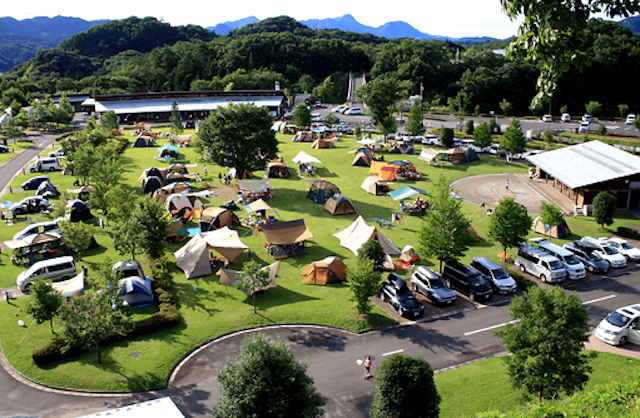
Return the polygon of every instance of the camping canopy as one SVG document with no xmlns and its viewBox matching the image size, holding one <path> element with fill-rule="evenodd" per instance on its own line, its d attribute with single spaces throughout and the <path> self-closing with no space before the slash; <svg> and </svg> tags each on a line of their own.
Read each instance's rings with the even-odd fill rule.
<svg viewBox="0 0 640 418">
<path fill-rule="evenodd" d="M 392 199 L 397 201 L 409 198 L 414 195 L 420 193 L 428 197 L 428 193 L 426 191 L 410 186 L 405 186 L 399 189 L 388 193 L 388 195 L 392 197 Z"/>
<path fill-rule="evenodd" d="M 73 296 L 80 295 L 84 293 L 85 281 L 85 277 L 83 271 L 81 273 L 70 279 L 64 281 L 52 282 L 51 284 L 52 288 L 59 292 L 61 297 L 68 298 Z"/>
<path fill-rule="evenodd" d="M 441 153 L 443 151 L 431 149 L 423 147 L 421 153 L 419 157 L 419 160 L 424 161 L 428 163 L 430 163 L 435 159 L 436 159 L 437 155 Z"/>
<path fill-rule="evenodd" d="M 309 239 L 313 238 L 313 236 L 305 224 L 303 219 L 295 220 L 296 221 L 268 223 L 261 225 L 263 231 L 267 240 L 267 249 L 272 256 L 276 259 L 286 258 L 287 257 L 301 255 L 306 253 L 304 242 Z"/>
<path fill-rule="evenodd" d="M 241 271 L 226 269 L 222 268 L 215 274 L 220 277 L 219 284 L 228 286 L 235 287 L 235 283 L 239 276 L 242 272 Z M 270 281 L 268 285 L 262 288 L 252 291 L 249 289 L 244 292 L 248 297 L 254 293 L 260 291 L 265 290 L 269 288 L 273 288 L 277 286 L 276 281 L 276 276 L 280 261 L 276 261 L 276 262 L 262 268 L 261 270 L 269 270 L 269 277 Z"/>
<path fill-rule="evenodd" d="M 355 207 L 349 198 L 342 194 L 335 194 L 329 198 L 324 205 L 324 209 L 333 215 L 351 214 L 356 213 Z"/>
<path fill-rule="evenodd" d="M 292 160 L 294 163 L 299 164 L 321 164 L 322 162 L 318 159 L 308 154 L 303 151 L 300 151 Z"/>
<path fill-rule="evenodd" d="M 369 239 L 374 239 L 378 241 L 386 254 L 401 254 L 401 252 L 395 244 L 387 238 L 375 227 L 368 224 L 361 215 L 353 222 L 353 223 L 343 230 L 332 235 L 340 240 L 340 245 L 352 251 L 357 257 L 358 251 Z"/>
<path fill-rule="evenodd" d="M 332 195 L 341 193 L 337 186 L 332 183 L 328 182 L 323 179 L 316 180 L 309 180 L 308 182 L 312 184 L 308 191 L 307 197 L 319 204 L 324 204 Z"/>
<path fill-rule="evenodd" d="M 381 195 L 386 193 L 390 191 L 390 190 L 386 181 L 380 177 L 373 175 L 375 176 L 370 176 L 364 179 L 363 184 L 362 182 L 361 188 L 371 194 L 377 195 Z"/>
<path fill-rule="evenodd" d="M 347 268 L 340 258 L 335 256 L 330 256 L 322 260 L 313 262 L 303 270 L 302 274 L 306 274 L 306 278 L 303 281 L 303 283 L 314 283 L 312 284 L 320 283 L 322 284 L 333 283 L 347 280 Z"/>
<path fill-rule="evenodd" d="M 249 213 L 256 211 L 265 210 L 270 210 L 275 213 L 278 217 L 280 216 L 276 210 L 274 209 L 269 205 L 262 199 L 258 199 L 258 200 L 244 206 L 244 209 Z"/>
<path fill-rule="evenodd" d="M 184 271 L 187 278 L 203 276 L 212 274 L 210 259 L 208 248 L 212 248 L 226 258 L 232 263 L 242 252 L 249 248 L 240 240 L 237 232 L 226 227 L 217 230 L 198 233 L 192 238 L 182 247 L 173 253 L 176 258 L 176 266 Z"/>
</svg>

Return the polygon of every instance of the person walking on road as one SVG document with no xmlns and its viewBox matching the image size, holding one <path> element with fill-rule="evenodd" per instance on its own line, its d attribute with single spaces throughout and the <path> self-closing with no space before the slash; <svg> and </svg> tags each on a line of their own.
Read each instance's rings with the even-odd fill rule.
<svg viewBox="0 0 640 418">
<path fill-rule="evenodd" d="M 509 192 L 510 190 L 510 183 L 508 178 L 507 177 L 506 184 L 506 192 Z"/>
<path fill-rule="evenodd" d="M 370 356 L 367 356 L 365 359 L 364 363 L 365 369 L 365 374 L 363 378 L 365 380 L 372 377 L 371 373 L 370 372 L 371 364 L 371 360 Z"/>
</svg>

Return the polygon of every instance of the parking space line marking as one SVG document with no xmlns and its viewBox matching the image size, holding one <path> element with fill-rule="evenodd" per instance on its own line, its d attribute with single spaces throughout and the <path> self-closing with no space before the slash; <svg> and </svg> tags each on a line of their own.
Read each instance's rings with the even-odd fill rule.
<svg viewBox="0 0 640 418">
<path fill-rule="evenodd" d="M 518 319 L 500 324 L 495 325 L 488 327 L 472 331 L 467 332 L 463 335 L 466 336 L 472 335 L 474 334 L 487 331 L 505 326 L 511 324 L 521 321 Z"/>
<path fill-rule="evenodd" d="M 400 353 L 404 351 L 404 349 L 398 349 L 400 350 L 390 351 L 392 352 L 383 353 L 382 356 L 389 356 L 393 354 Z"/>
<path fill-rule="evenodd" d="M 588 301 L 583 302 L 582 304 L 585 305 L 589 304 L 594 303 L 612 298 L 613 298 L 617 295 L 610 295 L 608 296 L 603 297 L 596 299 L 595 299 Z"/>
</svg>

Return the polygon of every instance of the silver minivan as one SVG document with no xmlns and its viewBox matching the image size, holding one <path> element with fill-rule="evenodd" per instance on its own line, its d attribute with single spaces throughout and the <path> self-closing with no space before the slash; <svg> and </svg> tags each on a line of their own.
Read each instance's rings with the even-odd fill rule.
<svg viewBox="0 0 640 418">
<path fill-rule="evenodd" d="M 35 281 L 42 280 L 61 281 L 72 278 L 77 275 L 76 265 L 72 256 L 64 256 L 46 260 L 38 261 L 26 270 L 20 273 L 17 277 L 16 283 L 21 290 L 28 292 Z"/>
<path fill-rule="evenodd" d="M 559 282 L 563 281 L 566 275 L 566 270 L 563 263 L 557 258 L 547 253 L 541 249 L 531 246 L 527 244 L 523 244 L 519 249 L 515 261 L 515 265 L 518 266 L 523 273 L 528 273 L 539 278 L 543 282 Z"/>
<path fill-rule="evenodd" d="M 586 270 L 584 265 L 573 253 L 568 250 L 550 242 L 549 240 L 542 238 L 532 238 L 528 240 L 537 243 L 538 247 L 544 251 L 557 258 L 564 263 L 565 268 L 567 272 L 567 277 L 572 280 L 576 280 L 584 278 L 586 275 Z"/>
</svg>

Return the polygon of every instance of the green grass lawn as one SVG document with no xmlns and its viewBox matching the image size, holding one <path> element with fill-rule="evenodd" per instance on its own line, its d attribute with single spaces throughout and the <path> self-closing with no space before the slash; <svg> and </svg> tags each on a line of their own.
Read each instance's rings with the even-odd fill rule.
<svg viewBox="0 0 640 418">
<path fill-rule="evenodd" d="M 31 141 L 22 141 L 14 143 L 12 142 L 7 144 L 7 147 L 12 151 L 8 153 L 0 153 L 0 164 L 10 160 L 16 156 L 23 150 L 33 145 Z"/>
<path fill-rule="evenodd" d="M 505 364 L 501 358 L 494 358 L 453 370 L 434 375 L 435 383 L 442 398 L 440 418 L 470 418 L 475 416 L 477 412 L 496 410 L 503 412 L 520 408 L 526 404 L 522 392 L 513 388 L 510 384 Z M 597 357 L 592 360 L 593 371 L 584 390 L 589 390 L 600 384 L 625 379 L 640 369 L 640 360 L 607 353 L 598 353 Z"/>
<path fill-rule="evenodd" d="M 377 307 L 365 321 L 359 319 L 352 305 L 348 288 L 342 284 L 322 286 L 301 284 L 303 277 L 300 273 L 310 262 L 335 254 L 342 258 L 349 268 L 354 266 L 355 255 L 341 246 L 332 234 L 349 225 L 358 215 L 332 216 L 319 205 L 305 198 L 309 186 L 308 179 L 297 178 L 297 166 L 290 161 L 301 149 L 320 159 L 318 177 L 334 183 L 352 200 L 358 213 L 373 224 L 372 218 L 390 219 L 392 213 L 399 212 L 398 204 L 387 196 L 373 196 L 360 189 L 361 182 L 368 174 L 368 168 L 350 166 L 355 154 L 347 154 L 358 146 L 352 137 L 340 139 L 338 149 L 310 149 L 310 143 L 293 143 L 290 135 L 278 135 L 281 155 L 294 175 L 289 179 L 272 179 L 274 194 L 272 204 L 283 220 L 304 219 L 314 238 L 308 242 L 308 255 L 282 260 L 278 274 L 278 287 L 257 295 L 258 314 L 254 314 L 251 304 L 239 290 L 218 284 L 217 276 L 186 280 L 183 272 L 173 266 L 174 287 L 179 310 L 184 322 L 178 327 L 104 348 L 105 363 L 97 366 L 95 353 L 44 368 L 33 366 L 31 359 L 32 350 L 51 341 L 48 325 L 35 326 L 25 313 L 28 298 L 17 299 L 14 305 L 0 304 L 0 322 L 8 325 L 1 328 L 0 333 L 6 356 L 20 372 L 43 383 L 86 389 L 136 389 L 162 385 L 170 369 L 187 351 L 219 335 L 243 328 L 264 324 L 285 323 L 315 323 L 362 330 L 396 322 Z M 425 176 L 419 181 L 398 180 L 393 186 L 394 190 L 409 183 L 429 191 L 440 174 L 452 181 L 468 176 L 496 173 L 526 173 L 528 167 L 517 164 L 506 164 L 492 156 L 481 156 L 479 161 L 467 164 L 432 167 L 417 159 L 421 146 L 417 146 L 417 154 L 406 156 L 386 154 L 385 160 L 410 159 Z M 143 170 L 154 165 L 163 167 L 169 164 L 156 161 L 156 148 L 128 148 L 123 155 L 123 183 L 141 193 L 138 179 Z M 475 206 L 463 203 L 463 210 L 481 238 L 462 260 L 468 263 L 473 256 L 483 255 L 495 260 L 500 248 L 486 240 L 488 218 Z M 101 231 L 93 221 L 95 238 L 102 247 L 84 253 L 77 265 L 86 265 L 90 270 L 106 258 L 114 261 L 128 257 L 118 255 L 113 248 L 108 226 Z M 408 244 L 416 246 L 423 221 L 420 217 L 403 216 L 401 222 L 395 229 L 381 231 L 400 248 Z M 266 264 L 275 260 L 262 248 L 266 241 L 263 235 L 254 236 L 248 228 L 238 228 L 240 239 L 251 248 L 252 258 Z M 600 236 L 611 232 L 602 230 L 589 218 L 569 218 L 568 222 L 574 234 Z M 3 254 L 0 287 L 15 285 L 15 278 L 22 269 L 8 263 L 7 256 Z M 197 165 L 189 169 L 203 175 L 203 165 L 191 148 L 182 148 L 180 162 Z M 73 187 L 74 178 L 55 171 L 48 175 L 61 192 Z M 23 219 L 10 227 L 4 224 L 0 225 L 0 240 L 7 240 L 30 222 Z M 226 173 L 226 169 L 208 163 L 209 173 L 203 180 L 218 188 L 217 173 Z M 244 252 L 229 268 L 240 270 L 249 256 Z M 34 192 L 17 192 L 5 196 L 3 200 L 16 201 Z M 219 197 L 203 199 L 205 205 L 220 205 L 227 200 Z M 612 228 L 629 223 L 640 224 L 639 220 L 618 218 Z M 15 188 L 32 175 L 18 175 L 12 183 Z M 169 245 L 170 254 L 181 247 L 183 243 Z M 19 318 L 25 320 L 26 328 L 16 326 Z M 422 264 L 435 266 L 434 260 L 421 260 Z M 140 260 L 148 274 L 147 262 L 142 256 Z M 44 219 L 33 215 L 31 222 Z M 129 131 L 124 131 L 128 138 L 133 139 Z M 137 358 L 130 358 L 135 353 L 142 354 Z M 264 172 L 255 172 L 259 179 Z M 401 272 L 407 278 L 409 272 Z"/>
</svg>

